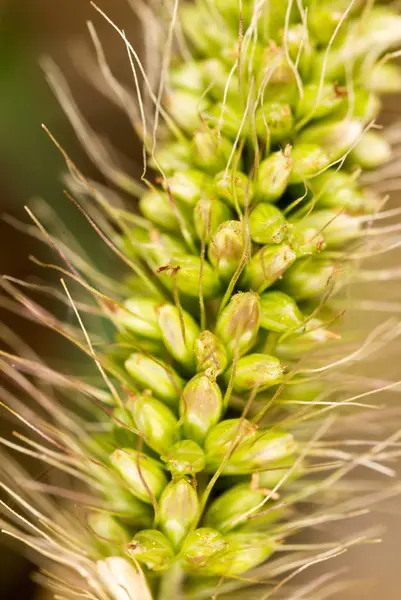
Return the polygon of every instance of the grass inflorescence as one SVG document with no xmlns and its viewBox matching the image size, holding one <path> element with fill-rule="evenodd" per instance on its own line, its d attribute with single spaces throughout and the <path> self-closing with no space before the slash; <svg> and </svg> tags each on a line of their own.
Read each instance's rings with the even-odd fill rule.
<svg viewBox="0 0 401 600">
<path fill-rule="evenodd" d="M 116 272 L 100 272 L 75 241 L 59 241 L 57 216 L 42 208 L 50 233 L 37 213 L 27 210 L 35 226 L 27 232 L 40 235 L 56 253 L 61 265 L 44 265 L 62 273 L 60 290 L 3 278 L 6 306 L 48 326 L 78 347 L 97 372 L 85 376 L 52 368 L 4 326 L 1 331 L 10 351 L 1 353 L 1 370 L 39 405 L 35 412 L 3 388 L 1 404 L 28 433 L 15 433 L 17 441 L 0 440 L 5 448 L 37 458 L 62 474 L 45 482 L 33 481 L 8 454 L 3 487 L 10 496 L 8 534 L 43 556 L 44 568 L 38 579 L 59 597 L 124 600 L 234 598 L 246 587 L 250 598 L 322 599 L 339 592 L 344 582 L 342 572 L 332 571 L 298 584 L 298 576 L 313 565 L 335 557 L 358 544 L 376 541 L 377 531 L 368 531 L 314 544 L 296 534 L 366 513 L 374 503 L 399 493 L 400 485 L 378 483 L 365 476 L 368 470 L 386 479 L 396 475 L 391 465 L 399 453 L 398 411 L 371 403 L 374 393 L 397 390 L 400 382 L 357 373 L 358 366 L 377 360 L 401 333 L 400 323 L 394 318 L 370 327 L 368 333 L 344 311 L 387 311 L 398 305 L 381 298 L 354 302 L 352 284 L 397 278 L 397 269 L 365 269 L 362 261 L 399 247 L 399 224 L 382 225 L 400 212 L 385 208 L 385 192 L 398 187 L 392 149 L 399 139 L 397 126 L 384 134 L 376 123 L 381 107 L 380 94 L 401 91 L 401 74 L 394 61 L 401 38 L 401 17 L 391 9 L 361 0 L 256 1 L 218 0 L 143 4 L 132 0 L 147 33 L 148 71 L 124 33 L 98 6 L 93 8 L 115 28 L 126 46 L 136 91 L 129 91 L 114 78 L 93 24 L 88 24 L 98 63 L 84 62 L 92 81 L 124 108 L 144 147 L 144 161 L 141 181 L 122 171 L 81 115 L 59 70 L 49 59 L 44 64 L 47 76 L 87 151 L 115 190 L 87 180 L 56 140 L 69 168 L 67 195 L 124 267 Z M 73 321 L 62 322 L 21 291 L 21 285 L 53 296 L 72 308 Z M 116 193 L 116 187 L 139 198 L 138 211 L 130 211 Z"/>
</svg>

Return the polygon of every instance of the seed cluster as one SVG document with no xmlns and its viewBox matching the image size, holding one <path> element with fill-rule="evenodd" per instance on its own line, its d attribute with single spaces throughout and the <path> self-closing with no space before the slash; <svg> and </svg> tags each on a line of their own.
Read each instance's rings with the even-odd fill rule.
<svg viewBox="0 0 401 600">
<path fill-rule="evenodd" d="M 297 434 L 284 424 L 286 411 L 277 401 L 283 396 L 313 401 L 317 390 L 294 375 L 295 364 L 304 355 L 338 336 L 327 328 L 336 320 L 328 298 L 343 284 L 342 262 L 347 248 L 361 241 L 363 215 L 375 213 L 381 202 L 358 185 L 359 170 L 379 166 L 389 158 L 390 150 L 383 137 L 368 127 L 381 108 L 377 94 L 399 88 L 399 73 L 381 57 L 392 42 L 394 13 L 385 8 L 364 9 L 364 1 L 254 2 L 243 0 L 241 14 L 236 0 L 218 0 L 183 5 L 179 11 L 180 28 L 194 58 L 175 60 L 163 104 L 169 125 L 152 158 L 153 166 L 162 176 L 140 199 L 139 206 L 144 222 L 119 239 L 120 247 L 148 273 L 156 274 L 156 290 L 135 279 L 132 295 L 115 316 L 122 351 L 112 359 L 130 378 L 129 400 L 123 408 L 114 409 L 117 446 L 108 463 L 113 474 L 100 474 L 117 516 L 95 513 L 89 521 L 107 555 L 107 539 L 118 540 L 126 552 L 153 572 L 167 571 L 175 561 L 190 575 L 238 576 L 266 560 L 282 540 L 273 527 L 288 515 L 288 508 L 276 507 L 277 490 L 283 495 L 302 471 Z"/>
</svg>

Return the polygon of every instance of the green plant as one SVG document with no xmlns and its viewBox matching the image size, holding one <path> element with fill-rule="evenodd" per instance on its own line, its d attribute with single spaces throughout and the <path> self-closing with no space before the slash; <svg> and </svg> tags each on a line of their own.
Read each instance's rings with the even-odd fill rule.
<svg viewBox="0 0 401 600">
<path fill-rule="evenodd" d="M 154 20 L 140 2 L 136 7 L 151 28 L 166 25 L 166 44 L 154 88 L 121 30 L 136 78 L 144 78 L 144 89 L 137 83 L 138 109 L 129 93 L 112 77 L 93 25 L 89 28 L 98 54 L 100 71 L 144 142 L 145 167 L 140 183 L 112 164 L 74 105 L 64 81 L 52 63 L 47 64 L 48 77 L 89 152 L 112 183 L 139 196 L 139 216 L 109 202 L 104 188 L 86 180 L 67 156 L 72 193 L 83 196 L 79 209 L 130 271 L 126 276 L 98 272 L 78 252 L 43 234 L 65 263 L 60 270 L 88 293 L 92 301 L 75 302 L 64 279 L 62 285 L 83 333 L 49 316 L 7 282 L 2 285 L 39 319 L 72 341 L 95 363 L 100 376 L 96 383 L 58 372 L 28 358 L 2 355 L 7 364 L 64 391 L 57 400 L 52 390 L 38 386 L 32 394 L 51 419 L 52 425 L 40 414 L 27 417 L 16 399 L 9 398 L 12 413 L 42 438 L 43 446 L 23 437 L 33 453 L 83 484 L 68 495 L 74 503 L 58 508 L 45 496 L 25 490 L 16 466 L 7 465 L 19 491 L 7 490 L 35 522 L 30 525 L 10 509 L 17 522 L 7 531 L 65 568 L 60 575 L 47 571 L 41 580 L 64 597 L 112 598 L 116 600 L 231 597 L 251 584 L 256 598 L 295 598 L 296 574 L 317 562 L 333 557 L 357 543 L 370 541 L 370 533 L 351 536 L 337 543 L 311 545 L 286 543 L 289 537 L 314 525 L 351 517 L 357 509 L 377 500 L 366 482 L 348 474 L 359 464 L 390 475 L 385 449 L 397 439 L 394 435 L 355 453 L 344 450 L 335 436 L 348 428 L 356 439 L 365 440 L 366 413 L 356 414 L 359 399 L 373 392 L 364 388 L 351 394 L 349 369 L 398 335 L 398 324 L 379 326 L 363 341 L 351 324 L 341 325 L 350 284 L 360 277 L 360 259 L 392 247 L 391 228 L 371 228 L 384 200 L 358 182 L 362 169 L 379 168 L 391 158 L 391 146 L 373 127 L 380 108 L 378 93 L 401 90 L 401 76 L 387 51 L 400 42 L 401 18 L 386 7 L 373 7 L 370 2 L 342 0 L 274 3 L 200 0 L 195 4 L 166 6 Z M 96 315 L 113 326 L 113 331 L 88 333 L 80 312 Z M 327 597 L 321 579 L 307 583 L 308 598 Z M 66 574 L 71 567 L 84 581 L 79 583 Z M 148 174 L 148 159 L 158 177 Z M 396 493 L 395 485 L 378 496 Z M 65 408 L 64 397 L 77 403 Z M 306 516 L 298 507 L 309 505 Z"/>
</svg>

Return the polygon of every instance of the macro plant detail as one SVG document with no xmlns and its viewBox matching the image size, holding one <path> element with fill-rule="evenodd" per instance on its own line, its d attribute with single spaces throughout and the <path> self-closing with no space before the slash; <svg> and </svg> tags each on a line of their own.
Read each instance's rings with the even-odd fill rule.
<svg viewBox="0 0 401 600">
<path fill-rule="evenodd" d="M 72 307 L 76 324 L 61 322 L 25 295 L 10 277 L 2 280 L 3 289 L 26 313 L 71 341 L 98 370 L 91 378 L 54 370 L 7 333 L 6 343 L 20 353 L 1 352 L 2 371 L 38 403 L 37 415 L 7 391 L 1 404 L 35 438 L 17 433 L 18 443 L 2 439 L 4 447 L 37 457 L 76 482 L 68 490 L 45 484 L 30 485 L 15 460 L 7 456 L 3 488 L 9 495 L 7 532 L 45 558 L 40 581 L 58 597 L 124 600 L 234 598 L 246 587 L 249 598 L 326 598 L 340 589 L 329 575 L 297 585 L 297 574 L 360 543 L 375 541 L 370 531 L 315 545 L 291 539 L 312 527 L 349 518 L 381 499 L 399 492 L 397 484 L 376 488 L 353 470 L 361 466 L 387 476 L 394 474 L 387 462 L 399 436 L 391 415 L 375 416 L 385 432 L 383 439 L 365 442 L 372 407 L 359 400 L 380 390 L 397 387 L 397 381 L 372 385 L 368 378 L 353 379 L 349 370 L 398 336 L 400 323 L 384 323 L 364 338 L 343 319 L 350 285 L 368 275 L 360 261 L 397 246 L 397 226 L 375 226 L 398 211 L 384 210 L 385 198 L 368 180 L 382 184 L 393 155 L 390 143 L 377 126 L 382 94 L 401 91 L 401 72 L 392 60 L 401 41 L 401 17 L 389 7 L 362 0 L 288 0 L 284 2 L 221 0 L 145 4 L 131 0 L 146 30 L 149 67 L 146 71 L 124 32 L 95 4 L 94 9 L 116 29 L 127 48 L 137 97 L 114 79 L 93 23 L 88 24 L 98 61 L 89 74 L 98 87 L 123 107 L 144 147 L 144 168 L 140 182 L 122 172 L 82 117 L 59 70 L 51 61 L 44 61 L 47 77 L 89 154 L 113 186 L 138 198 L 138 211 L 128 210 L 114 191 L 87 180 L 62 148 L 69 170 L 67 194 L 126 270 L 122 274 L 99 272 L 74 243 L 65 244 L 30 210 L 32 220 L 62 263 L 50 266 L 62 273 L 61 299 Z M 355 453 L 337 441 L 343 431 L 361 441 Z M 151 54 L 154 39 L 165 42 L 160 59 Z"/>
</svg>

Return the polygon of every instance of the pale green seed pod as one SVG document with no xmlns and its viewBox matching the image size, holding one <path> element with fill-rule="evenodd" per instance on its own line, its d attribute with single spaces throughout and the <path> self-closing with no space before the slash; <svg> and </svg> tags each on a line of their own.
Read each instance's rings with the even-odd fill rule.
<svg viewBox="0 0 401 600">
<path fill-rule="evenodd" d="M 162 182 L 164 188 L 169 188 L 174 199 L 176 199 L 189 206 L 194 206 L 204 193 L 208 193 L 212 185 L 210 178 L 203 172 L 192 169 L 190 170 L 176 172 Z"/>
<path fill-rule="evenodd" d="M 223 555 L 228 548 L 228 544 L 220 533 L 212 528 L 202 527 L 190 533 L 187 537 L 180 553 L 183 563 L 184 569 L 196 573 L 200 570 L 208 566 L 216 558 Z"/>
<path fill-rule="evenodd" d="M 237 361 L 234 378 L 234 390 L 239 393 L 255 390 L 260 392 L 272 386 L 279 384 L 283 380 L 284 367 L 280 360 L 275 357 L 260 353 L 245 355 Z M 230 380 L 231 373 L 231 369 L 225 373 L 225 378 L 227 382 Z"/>
<path fill-rule="evenodd" d="M 129 357 L 125 363 L 126 370 L 135 382 L 143 389 L 149 389 L 159 398 L 168 404 L 175 406 L 182 390 L 183 382 L 173 369 L 160 360 L 155 360 L 141 353 L 134 353 Z"/>
<path fill-rule="evenodd" d="M 330 161 L 329 158 L 323 148 L 313 143 L 305 143 L 297 142 L 292 151 L 293 167 L 290 179 L 290 183 L 302 183 L 313 177 L 325 169 L 328 165 Z"/>
<path fill-rule="evenodd" d="M 278 244 L 282 242 L 286 234 L 286 229 L 287 229 L 285 217 L 281 211 L 273 205 L 265 202 L 262 202 L 253 209 L 249 218 L 249 225 L 251 237 L 254 242 L 261 244 Z"/>
<path fill-rule="evenodd" d="M 122 548 L 129 542 L 129 535 L 125 528 L 114 518 L 110 515 L 104 512 L 94 512 L 88 515 L 88 525 L 90 529 L 98 538 L 99 547 L 106 551 L 113 546 L 113 550 L 116 554 L 119 546 Z"/>
<path fill-rule="evenodd" d="M 169 568 L 171 563 L 174 558 L 174 550 L 172 544 L 162 532 L 152 529 L 146 529 L 138 532 L 127 546 L 127 553 L 135 560 L 145 564 L 148 569 L 157 572 L 165 571 Z"/>
<path fill-rule="evenodd" d="M 296 300 L 304 300 L 319 296 L 327 289 L 328 284 L 334 273 L 334 268 L 333 264 L 326 260 L 313 257 L 308 257 L 299 260 L 287 271 L 280 283 L 282 290 L 291 296 Z"/>
<path fill-rule="evenodd" d="M 199 445 L 192 440 L 182 440 L 170 447 L 161 458 L 166 464 L 167 469 L 171 472 L 174 481 L 175 480 L 185 475 L 193 476 L 204 469 L 205 465 L 205 456 L 203 451 Z"/>
<path fill-rule="evenodd" d="M 302 99 L 298 102 L 296 113 L 297 119 L 301 120 L 305 117 L 309 119 L 319 119 L 328 115 L 345 104 L 346 94 L 343 90 L 339 89 L 337 85 L 333 83 L 328 83 L 324 84 L 319 95 L 320 85 L 317 83 L 310 83 L 304 86 L 304 94 Z"/>
<path fill-rule="evenodd" d="M 130 403 L 130 410 L 133 417 L 136 428 L 143 434 L 147 445 L 158 453 L 162 453 L 179 439 L 179 431 L 178 422 L 172 411 L 160 401 L 149 396 L 141 396 L 133 399 Z"/>
<path fill-rule="evenodd" d="M 338 336 L 325 328 L 323 321 L 319 319 L 309 319 L 305 324 L 304 329 L 287 338 L 276 346 L 276 353 L 282 358 L 293 358 L 307 353 L 314 349 L 317 346 L 334 339 L 338 339 Z"/>
<path fill-rule="evenodd" d="M 219 317 L 216 324 L 216 333 L 220 339 L 224 342 L 227 352 L 232 356 L 240 356 L 246 353 L 255 343 L 259 329 L 260 323 L 260 305 L 258 295 L 252 292 L 241 292 L 233 296 L 231 300 Z"/>
<path fill-rule="evenodd" d="M 260 299 L 261 315 L 261 327 L 270 331 L 281 333 L 301 327 L 304 321 L 304 317 L 293 298 L 279 291 L 273 291 L 263 294 Z"/>
<path fill-rule="evenodd" d="M 189 370 L 195 370 L 196 364 L 194 353 L 194 344 L 200 333 L 200 329 L 194 318 L 186 311 L 178 308 L 170 304 L 165 304 L 158 307 L 157 312 L 157 319 L 163 341 L 172 356 L 182 365 Z"/>
<path fill-rule="evenodd" d="M 219 277 L 224 282 L 228 282 L 234 274 L 244 254 L 244 237 L 243 228 L 241 222 L 236 220 L 231 220 L 223 222 L 216 230 L 209 243 L 208 256 L 210 263 L 215 267 Z"/>
<path fill-rule="evenodd" d="M 223 402 L 220 388 L 214 380 L 209 376 L 205 374 L 198 374 L 188 382 L 183 391 L 180 407 L 181 420 L 184 435 L 202 445 L 208 432 L 219 420 L 221 416 L 223 408 Z"/>
<path fill-rule="evenodd" d="M 164 173 L 169 174 L 178 171 L 182 171 L 190 168 L 192 163 L 191 156 L 192 156 L 190 143 L 186 144 L 182 140 L 178 142 L 170 142 L 168 141 L 160 145 L 155 149 L 154 160 L 150 160 L 150 165 L 156 169 L 161 168 Z"/>
<path fill-rule="evenodd" d="M 236 447 L 247 443 L 251 440 L 256 437 L 257 431 L 257 427 L 249 421 L 245 419 L 229 419 L 222 421 L 212 428 L 208 434 L 204 445 L 204 449 L 206 457 L 206 467 L 208 471 L 214 472 L 219 468 L 221 464 Z M 226 465 L 223 472 L 230 471 Z"/>
<path fill-rule="evenodd" d="M 318 253 L 326 247 L 326 230 L 323 225 L 321 228 L 318 223 L 305 217 L 304 219 L 288 226 L 288 241 L 298 258 Z"/>
<path fill-rule="evenodd" d="M 152 504 L 153 498 L 158 499 L 163 490 L 167 484 L 167 478 L 160 463 L 140 452 L 128 448 L 115 450 L 110 459 L 112 464 L 129 486 L 130 492 L 138 499 L 148 504 Z"/>
<path fill-rule="evenodd" d="M 175 274 L 177 286 L 180 292 L 190 297 L 199 298 L 201 287 L 204 299 L 211 299 L 216 297 L 220 290 L 220 283 L 209 263 L 205 261 L 201 264 L 201 260 L 198 256 L 182 255 L 177 255 L 173 257 L 172 266 L 178 269 Z"/>
<path fill-rule="evenodd" d="M 401 90 L 401 72 L 399 66 L 396 64 L 385 62 L 376 64 L 367 76 L 367 80 L 364 82 L 367 88 L 374 92 L 381 94 L 394 93 L 399 93 Z"/>
<path fill-rule="evenodd" d="M 242 112 L 237 108 L 236 104 L 230 104 L 219 102 L 214 104 L 207 113 L 207 120 L 211 127 L 218 129 L 222 134 L 224 136 L 232 141 L 235 140 L 241 127 L 243 116 Z M 247 126 L 243 124 L 242 131 L 242 135 L 247 135 Z"/>
<path fill-rule="evenodd" d="M 216 174 L 214 178 L 214 186 L 217 193 L 221 199 L 225 200 L 228 204 L 234 208 L 238 206 L 242 208 L 244 207 L 246 202 L 250 205 L 253 198 L 253 184 L 245 174 L 239 171 L 235 171 L 229 170 L 227 174 L 226 171 L 222 171 Z"/>
<path fill-rule="evenodd" d="M 170 199 L 166 193 L 162 192 L 153 192 L 151 191 L 144 194 L 140 199 L 139 204 L 142 214 L 153 223 L 162 229 L 167 231 L 176 232 L 179 227 L 179 224 Z"/>
<path fill-rule="evenodd" d="M 285 272 L 292 264 L 296 258 L 296 254 L 289 245 L 284 243 L 279 245 L 266 245 L 254 255 L 245 270 L 244 276 L 241 281 L 241 286 L 249 288 L 259 293 L 263 292 L 267 288 L 274 284 L 277 280 L 281 278 Z"/>
<path fill-rule="evenodd" d="M 365 208 L 369 209 L 365 198 L 358 189 L 354 178 L 350 174 L 332 169 L 328 170 L 309 181 L 309 184 L 316 198 L 318 207 L 327 208 L 339 209 L 343 208 L 350 212 L 364 212 Z"/>
<path fill-rule="evenodd" d="M 343 16 L 343 10 L 334 3 L 312 3 L 312 4 L 308 13 L 308 25 L 313 36 L 317 41 L 319 43 L 324 46 L 328 44 L 336 29 L 339 25 L 340 21 Z M 348 24 L 347 21 L 344 25 L 344 30 L 340 29 L 339 33 L 341 40 L 344 37 L 348 28 Z"/>
<path fill-rule="evenodd" d="M 219 575 L 227 577 L 234 577 L 243 573 L 257 566 L 266 560 L 275 551 L 275 543 L 268 538 L 265 533 L 255 533 L 233 532 L 224 536 L 224 540 L 228 543 L 228 548 L 225 554 L 221 557 L 217 557 L 206 566 L 205 570 L 209 574 Z"/>
<path fill-rule="evenodd" d="M 319 210 L 309 215 L 300 222 L 305 228 L 309 227 L 318 231 L 322 231 L 325 243 L 330 247 L 344 246 L 348 242 L 361 236 L 361 222 L 357 217 L 351 216 L 343 212 L 332 210 Z"/>
<path fill-rule="evenodd" d="M 377 132 L 372 130 L 365 132 L 362 138 L 359 142 L 352 150 L 349 157 L 356 163 L 364 169 L 374 169 L 381 166 L 390 160 L 392 155 L 391 146 L 384 137 Z"/>
<path fill-rule="evenodd" d="M 197 167 L 211 173 L 216 173 L 225 168 L 229 159 L 231 152 L 231 145 L 229 141 L 223 137 L 218 137 L 217 133 L 209 130 L 200 130 L 193 135 L 192 145 L 193 159 Z"/>
<path fill-rule="evenodd" d="M 292 434 L 274 429 L 260 429 L 252 439 L 245 443 L 238 446 L 231 457 L 229 463 L 232 472 L 238 474 L 252 473 L 265 468 L 270 464 L 289 458 L 296 452 L 297 446 Z"/>
<path fill-rule="evenodd" d="M 196 203 L 193 213 L 193 217 L 195 228 L 198 238 L 207 242 L 221 224 L 232 217 L 232 213 L 229 207 L 223 202 L 217 198 L 213 197 L 208 198 L 203 198 Z"/>
<path fill-rule="evenodd" d="M 126 300 L 124 304 L 127 311 L 119 310 L 115 317 L 117 322 L 129 331 L 147 338 L 158 340 L 160 339 L 160 330 L 158 324 L 155 310 L 159 302 L 149 298 L 133 297 Z"/>
<path fill-rule="evenodd" d="M 178 549 L 188 533 L 198 514 L 199 504 L 197 493 L 195 489 L 187 479 L 183 478 L 176 482 L 170 482 L 164 490 L 159 501 L 160 515 L 160 528 L 176 549 Z"/>
<path fill-rule="evenodd" d="M 213 84 L 210 90 L 211 95 L 217 99 L 220 100 L 224 94 L 227 84 L 230 71 L 227 67 L 227 65 L 217 58 L 211 58 L 201 62 L 201 69 L 203 74 L 205 85 Z M 237 75 L 233 74 L 229 82 L 227 95 L 230 100 L 238 98 L 239 81 Z"/>
<path fill-rule="evenodd" d="M 200 372 L 209 371 L 216 376 L 222 373 L 226 369 L 228 361 L 227 354 L 224 345 L 218 337 L 208 330 L 204 330 L 200 335 L 199 338 L 195 341 L 194 350 L 198 365 L 197 370 Z"/>
<path fill-rule="evenodd" d="M 200 127 L 201 123 L 201 119 L 200 115 L 208 109 L 209 104 L 207 100 L 198 94 L 188 90 L 173 89 L 169 91 L 168 95 L 165 97 L 164 102 L 165 106 L 170 114 L 181 128 L 187 133 L 191 133 Z"/>
<path fill-rule="evenodd" d="M 300 165 L 297 166 L 296 156 L 298 155 L 299 149 L 295 152 L 296 148 L 302 148 L 305 154 L 305 149 L 308 145 L 315 146 L 314 153 L 309 149 L 309 165 L 307 169 L 305 160 L 298 159 L 303 167 L 304 179 L 323 169 L 330 161 L 334 161 L 342 157 L 357 142 L 361 135 L 363 130 L 363 125 L 362 121 L 354 118 L 345 118 L 338 121 L 320 121 L 319 123 L 306 127 L 299 135 L 297 143 L 294 147 L 293 152 L 294 164 L 295 162 L 294 171 L 300 170 Z M 312 161 L 316 163 L 312 165 Z"/>
<path fill-rule="evenodd" d="M 192 92 L 196 92 L 200 96 L 202 95 L 205 88 L 204 83 L 204 78 L 202 64 L 194 61 L 189 61 L 176 65 L 169 70 L 169 81 L 172 87 L 187 90 Z"/>
<path fill-rule="evenodd" d="M 314 54 L 313 41 L 311 40 L 311 36 L 306 35 L 305 27 L 302 23 L 298 23 L 289 26 L 287 30 L 280 36 L 280 41 L 282 46 L 287 45 L 289 55 L 294 64 L 297 64 L 297 69 L 304 80 L 308 78 L 310 72 Z"/>
<path fill-rule="evenodd" d="M 276 152 L 272 154 L 261 163 L 258 170 L 257 189 L 257 198 L 267 202 L 276 202 L 284 193 L 289 183 L 293 166 L 293 162 L 289 148 L 282 152 Z"/>
<path fill-rule="evenodd" d="M 225 48 L 235 48 L 236 38 L 230 28 L 226 27 L 221 28 L 221 22 L 215 19 L 208 9 L 198 4 L 197 5 L 185 4 L 180 9 L 181 24 L 185 33 L 200 54 L 207 56 L 219 56 Z"/>
<path fill-rule="evenodd" d="M 235 485 L 227 490 L 211 503 L 206 513 L 203 521 L 205 526 L 213 528 L 225 534 L 245 523 L 250 515 L 254 513 L 265 498 L 265 493 L 260 489 L 252 489 L 250 482 Z"/>
<path fill-rule="evenodd" d="M 257 110 L 256 115 L 256 131 L 258 136 L 262 139 L 269 139 L 272 144 L 275 145 L 281 142 L 288 140 L 292 133 L 294 122 L 290 105 L 277 102 L 265 102 L 262 108 Z"/>
</svg>

